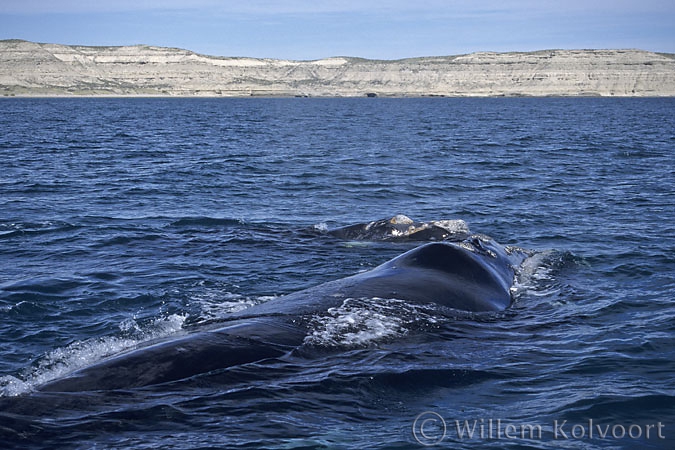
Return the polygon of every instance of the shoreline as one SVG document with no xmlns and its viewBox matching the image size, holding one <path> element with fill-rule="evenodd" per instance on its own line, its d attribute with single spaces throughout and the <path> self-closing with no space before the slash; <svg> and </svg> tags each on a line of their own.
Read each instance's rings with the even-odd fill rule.
<svg viewBox="0 0 675 450">
<path fill-rule="evenodd" d="M 48 95 L 32 94 L 23 95 L 0 95 L 0 100 L 23 99 L 165 99 L 169 100 L 194 99 L 222 100 L 233 99 L 366 99 L 370 98 L 379 99 L 472 99 L 666 99 L 675 98 L 675 94 L 663 95 L 591 95 L 579 94 L 537 95 L 394 95 L 370 97 L 366 95 L 354 96 L 309 96 L 287 95 L 243 95 L 239 96 L 235 95 L 228 96 L 220 95 L 189 95 L 113 94 L 75 94 L 71 95 L 61 94 Z"/>
</svg>

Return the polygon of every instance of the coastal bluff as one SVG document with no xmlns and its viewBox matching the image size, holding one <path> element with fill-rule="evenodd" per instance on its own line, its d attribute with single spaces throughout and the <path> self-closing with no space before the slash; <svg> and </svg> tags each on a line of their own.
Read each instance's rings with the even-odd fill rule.
<svg viewBox="0 0 675 450">
<path fill-rule="evenodd" d="M 308 96 L 312 97 L 413 96 L 474 96 L 478 97 L 517 96 L 675 96 L 675 55 L 636 50 L 549 50 L 505 53 L 483 52 L 455 56 L 425 57 L 396 60 L 372 60 L 349 57 L 337 57 L 308 61 L 209 56 L 182 49 L 142 45 L 111 47 L 78 46 L 28 42 L 21 40 L 0 40 L 0 96 Z"/>
</svg>

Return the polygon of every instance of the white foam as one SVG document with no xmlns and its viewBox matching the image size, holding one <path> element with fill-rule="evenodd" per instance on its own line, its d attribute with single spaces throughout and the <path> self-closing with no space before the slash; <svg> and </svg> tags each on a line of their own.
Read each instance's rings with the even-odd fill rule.
<svg viewBox="0 0 675 450">
<path fill-rule="evenodd" d="M 141 343 L 175 334 L 181 330 L 186 319 L 186 315 L 173 314 L 164 318 L 155 319 L 149 326 L 142 328 L 132 319 L 127 319 L 120 324 L 121 330 L 126 333 L 131 333 L 133 337 L 125 337 L 111 336 L 74 342 L 64 347 L 53 350 L 41 358 L 35 366 L 27 371 L 19 377 L 9 376 L 0 377 L 0 396 L 14 396 L 26 393 L 45 383 L 67 375 L 77 370 L 93 364 L 108 356 L 116 354 L 135 348 Z"/>
<path fill-rule="evenodd" d="M 7 396 L 17 396 L 32 391 L 32 385 L 27 382 L 10 375 L 0 377 L 0 397 Z"/>
<path fill-rule="evenodd" d="M 247 297 L 239 294 L 229 293 L 223 293 L 217 290 L 204 290 L 197 295 L 192 295 L 191 302 L 197 305 L 199 309 L 199 322 L 218 320 L 225 318 L 231 314 L 248 308 L 254 305 L 271 300 L 274 296 Z"/>
<path fill-rule="evenodd" d="M 331 308 L 325 313 L 312 318 L 310 330 L 303 343 L 311 345 L 334 347 L 358 347 L 368 345 L 402 336 L 408 333 L 412 324 L 418 324 L 421 322 L 434 323 L 438 320 L 432 315 L 426 312 L 423 306 L 407 304 L 404 300 L 375 298 L 351 299 L 346 299 L 339 307 Z"/>
<path fill-rule="evenodd" d="M 313 229 L 316 231 L 324 233 L 328 231 L 329 229 L 328 224 L 324 222 L 322 222 L 313 225 Z"/>
<path fill-rule="evenodd" d="M 556 279 L 554 275 L 556 267 L 549 262 L 559 253 L 552 250 L 534 253 L 525 259 L 516 270 L 514 284 L 511 289 L 511 293 L 515 299 L 525 296 L 532 296 L 539 297 L 551 295 L 552 291 L 557 290 Z"/>
</svg>

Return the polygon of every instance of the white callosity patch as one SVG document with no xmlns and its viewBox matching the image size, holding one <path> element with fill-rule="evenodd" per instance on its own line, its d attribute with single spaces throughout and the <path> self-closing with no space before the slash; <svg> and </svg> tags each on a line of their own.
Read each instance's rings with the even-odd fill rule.
<svg viewBox="0 0 675 450">
<path fill-rule="evenodd" d="M 462 238 L 469 234 L 469 228 L 466 222 L 460 219 L 451 219 L 417 223 L 405 215 L 398 215 L 390 219 L 389 223 L 395 226 L 389 232 L 390 236 L 395 237 L 410 237 L 425 230 L 430 230 L 436 228 L 446 231 L 442 239 L 452 239 L 456 237 Z M 368 230 L 370 226 L 380 224 L 379 220 L 378 222 L 373 222 L 365 229 Z M 435 240 L 430 238 L 429 240 Z"/>
<path fill-rule="evenodd" d="M 417 223 L 409 217 L 405 215 L 400 214 L 391 218 L 388 222 L 392 225 L 398 225 L 398 227 L 392 228 L 390 232 L 391 236 L 396 237 L 410 236 L 421 231 L 436 227 L 444 230 L 449 234 L 445 237 L 459 235 L 464 236 L 470 233 L 468 225 L 464 220 L 458 219 L 450 219 Z M 375 226 L 381 226 L 382 221 L 375 221 L 368 224 L 365 228 L 366 232 Z"/>
<path fill-rule="evenodd" d="M 393 224 L 410 224 L 414 223 L 412 219 L 405 215 L 400 214 L 395 216 L 389 221 Z"/>
<path fill-rule="evenodd" d="M 469 228 L 466 222 L 460 219 L 454 220 L 444 220 L 434 221 L 430 222 L 431 225 L 440 228 L 444 229 L 451 235 L 466 235 L 470 234 Z"/>
<path fill-rule="evenodd" d="M 423 305 L 412 305 L 402 300 L 392 299 L 371 298 L 353 299 L 345 299 L 341 306 L 328 309 L 326 313 L 317 315 L 312 318 L 309 332 L 304 342 L 309 345 L 332 347 L 356 347 L 368 345 L 406 335 L 413 327 L 420 328 L 437 323 L 440 319 L 436 317 L 430 312 L 430 308 Z"/>
<path fill-rule="evenodd" d="M 466 222 L 460 219 L 449 219 L 424 222 L 418 222 L 403 214 L 399 214 L 394 216 L 365 223 L 359 223 L 330 230 L 326 223 L 318 223 L 313 226 L 314 231 L 330 234 L 346 240 L 371 241 L 443 241 L 447 240 L 454 241 L 460 241 L 467 238 L 471 233 Z"/>
</svg>

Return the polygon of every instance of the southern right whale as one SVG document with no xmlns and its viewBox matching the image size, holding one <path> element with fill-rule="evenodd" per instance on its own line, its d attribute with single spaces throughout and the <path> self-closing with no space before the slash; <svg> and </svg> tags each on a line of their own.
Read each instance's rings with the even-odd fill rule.
<svg viewBox="0 0 675 450">
<path fill-rule="evenodd" d="M 459 241 L 465 239 L 470 235 L 468 226 L 465 221 L 457 219 L 451 220 L 439 220 L 427 222 L 416 222 L 407 216 L 400 214 L 389 218 L 381 219 L 369 222 L 356 224 L 328 230 L 328 234 L 344 239 L 355 240 L 409 241 L 441 241 L 448 240 Z"/>
<path fill-rule="evenodd" d="M 505 310 L 512 302 L 510 290 L 514 280 L 514 269 L 526 256 L 524 252 L 499 245 L 492 239 L 478 234 L 458 242 L 436 242 L 424 244 L 370 270 L 277 298 L 230 315 L 226 321 L 208 329 L 197 330 L 184 336 L 159 342 L 112 357 L 41 386 L 38 390 L 46 392 L 89 391 L 127 389 L 176 381 L 217 370 L 283 356 L 302 346 L 310 330 L 311 317 L 341 305 L 347 299 L 369 298 L 402 300 L 412 304 L 428 305 L 471 313 L 478 313 Z"/>
</svg>

